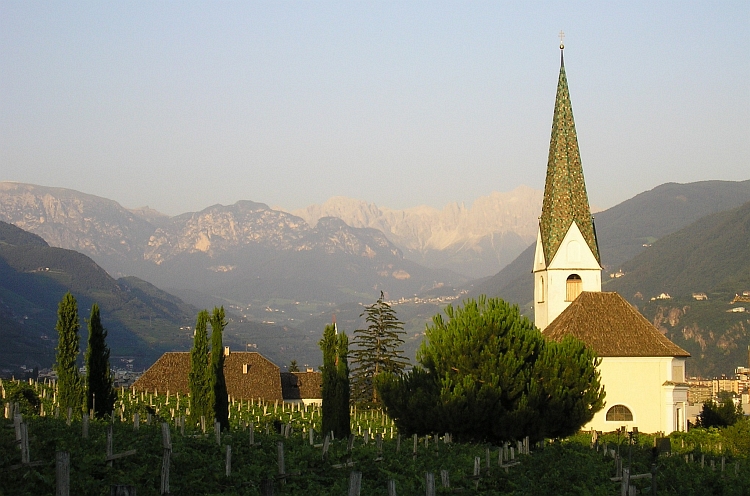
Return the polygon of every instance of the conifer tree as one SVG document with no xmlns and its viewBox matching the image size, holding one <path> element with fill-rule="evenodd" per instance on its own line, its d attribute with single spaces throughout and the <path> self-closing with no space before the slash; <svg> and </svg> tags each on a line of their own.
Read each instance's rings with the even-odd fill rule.
<svg viewBox="0 0 750 496">
<path fill-rule="evenodd" d="M 225 314 L 223 306 L 220 308 L 214 308 L 210 321 L 212 329 L 211 362 L 211 374 L 212 398 L 215 421 L 219 422 L 222 430 L 229 430 L 229 413 L 228 396 L 224 373 L 224 362 L 225 360 L 222 333 L 227 324 L 225 318 Z"/>
<path fill-rule="evenodd" d="M 209 352 L 207 330 L 209 315 L 205 309 L 198 313 L 195 326 L 194 343 L 191 352 L 191 365 L 189 375 L 189 386 L 191 398 L 190 415 L 191 422 L 194 424 L 200 421 L 201 417 L 204 416 L 208 426 L 213 422 L 213 409 L 211 400 L 212 386 L 209 380 Z"/>
<path fill-rule="evenodd" d="M 83 384 L 77 365 L 77 360 L 80 349 L 79 345 L 80 341 L 79 332 L 80 326 L 76 299 L 69 291 L 63 297 L 58 306 L 58 320 L 55 328 L 59 333 L 56 357 L 55 370 L 57 374 L 59 406 L 64 413 L 70 407 L 75 412 L 82 412 L 84 395 Z"/>
<path fill-rule="evenodd" d="M 89 411 L 93 410 L 96 418 L 102 418 L 113 411 L 117 395 L 113 387 L 114 383 L 109 363 L 110 351 L 106 344 L 107 332 L 101 322 L 100 313 L 98 304 L 94 303 L 91 309 L 91 313 L 88 325 L 88 345 L 85 358 L 87 375 L 86 379 L 87 389 L 87 407 Z"/>
<path fill-rule="evenodd" d="M 354 333 L 352 356 L 352 394 L 355 401 L 359 403 L 378 402 L 377 391 L 374 385 L 374 380 L 379 374 L 384 372 L 396 374 L 401 374 L 409 362 L 405 356 L 402 348 L 404 341 L 402 337 L 405 333 L 403 329 L 403 323 L 398 320 L 395 312 L 385 300 L 383 291 L 375 304 L 366 307 L 360 317 L 365 316 L 365 320 L 368 325 L 366 329 L 357 329 Z"/>
<path fill-rule="evenodd" d="M 499 442 L 519 440 L 528 435 L 533 442 L 546 437 L 564 437 L 574 433 L 591 419 L 603 407 L 604 393 L 597 368 L 600 360 L 581 342 L 569 336 L 559 343 L 546 340 L 526 317 L 521 316 L 517 306 L 512 306 L 500 299 L 481 297 L 477 300 L 469 299 L 460 307 L 445 307 L 446 321 L 441 314 L 436 315 L 417 354 L 417 359 L 424 368 L 416 368 L 407 374 L 383 374 L 376 382 L 386 408 L 402 434 L 427 434 L 448 431 L 461 440 Z"/>
<path fill-rule="evenodd" d="M 349 403 L 349 388 L 347 354 L 348 350 L 348 339 L 344 333 L 338 334 L 334 324 L 325 326 L 323 337 L 319 344 L 323 353 L 322 382 L 322 427 L 323 433 L 333 432 L 336 438 L 345 438 L 349 436 L 350 432 Z"/>
</svg>

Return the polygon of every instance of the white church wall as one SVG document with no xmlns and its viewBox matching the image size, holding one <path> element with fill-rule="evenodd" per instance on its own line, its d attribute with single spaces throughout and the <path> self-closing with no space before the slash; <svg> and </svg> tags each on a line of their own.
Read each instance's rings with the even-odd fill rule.
<svg viewBox="0 0 750 496">
<path fill-rule="evenodd" d="M 613 431 L 622 426 L 626 426 L 629 430 L 637 426 L 640 432 L 651 433 L 662 431 L 669 433 L 676 429 L 675 408 L 681 404 L 683 424 L 686 417 L 684 407 L 687 403 L 687 388 L 675 387 L 664 388 L 664 383 L 671 380 L 673 357 L 604 357 L 599 368 L 606 395 L 606 405 L 584 429 L 593 429 L 606 432 Z M 633 421 L 614 420 L 606 421 L 606 412 L 615 405 L 625 405 L 633 415 Z M 684 388 L 684 398 L 681 393 Z"/>
</svg>

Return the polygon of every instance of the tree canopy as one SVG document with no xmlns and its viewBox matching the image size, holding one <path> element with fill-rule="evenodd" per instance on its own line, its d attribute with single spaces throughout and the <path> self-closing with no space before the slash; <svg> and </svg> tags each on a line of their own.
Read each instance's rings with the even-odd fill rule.
<svg viewBox="0 0 750 496">
<path fill-rule="evenodd" d="M 366 307 L 360 317 L 365 316 L 367 328 L 354 330 L 352 357 L 352 394 L 355 401 L 361 403 L 378 402 L 377 393 L 373 380 L 380 374 L 385 372 L 397 374 L 401 374 L 409 362 L 405 356 L 402 348 L 404 341 L 402 337 L 405 333 L 403 329 L 403 323 L 399 321 L 394 310 L 384 299 L 384 294 L 381 290 L 380 296 L 376 303 Z"/>
<path fill-rule="evenodd" d="M 58 319 L 55 328 L 58 333 L 58 345 L 56 349 L 56 355 L 55 370 L 57 374 L 59 407 L 65 412 L 70 406 L 75 413 L 82 412 L 84 401 L 84 385 L 78 369 L 77 361 L 80 350 L 80 339 L 79 332 L 80 326 L 76 299 L 69 291 L 63 297 L 58 306 Z"/>
<path fill-rule="evenodd" d="M 191 351 L 191 366 L 189 374 L 189 386 L 191 399 L 190 404 L 190 418 L 193 423 L 199 422 L 202 416 L 209 425 L 213 421 L 212 394 L 212 385 L 210 379 L 208 363 L 209 351 L 207 328 L 209 317 L 207 310 L 203 310 L 198 313 L 196 320 L 193 347 Z"/>
<path fill-rule="evenodd" d="M 107 331 L 102 325 L 98 303 L 93 303 L 88 324 L 88 345 L 85 358 L 86 362 L 87 404 L 87 410 L 92 410 L 97 418 L 102 418 L 106 415 L 112 413 L 117 396 L 114 386 L 114 380 L 112 376 L 109 359 L 110 355 L 110 350 L 106 344 Z"/>
<path fill-rule="evenodd" d="M 481 297 L 477 300 L 466 300 L 463 307 L 448 306 L 445 310 L 446 319 L 438 313 L 426 330 L 426 336 L 417 354 L 417 359 L 422 366 L 402 375 L 390 373 L 377 380 L 377 388 L 388 411 L 401 432 L 423 434 L 447 431 L 464 440 L 502 442 L 530 436 L 533 440 L 570 435 L 593 418 L 594 413 L 603 407 L 604 393 L 597 368 L 599 361 L 593 352 L 577 339 L 567 338 L 559 343 L 546 340 L 527 318 L 521 316 L 517 306 L 512 306 L 500 299 Z"/>
<path fill-rule="evenodd" d="M 215 422 L 219 422 L 222 430 L 229 430 L 229 409 L 228 396 L 224 373 L 224 363 L 225 357 L 223 343 L 223 330 L 227 324 L 223 306 L 219 308 L 214 307 L 210 322 L 212 329 L 211 344 L 211 373 L 210 377 L 213 393 L 212 397 Z"/>
<path fill-rule="evenodd" d="M 349 371 L 347 358 L 348 352 L 348 338 L 345 333 L 338 333 L 334 324 L 325 327 L 322 339 L 319 344 L 323 354 L 322 381 L 322 428 L 324 435 L 333 431 L 335 438 L 347 438 L 350 433 L 350 419 L 349 404 L 350 396 Z"/>
</svg>

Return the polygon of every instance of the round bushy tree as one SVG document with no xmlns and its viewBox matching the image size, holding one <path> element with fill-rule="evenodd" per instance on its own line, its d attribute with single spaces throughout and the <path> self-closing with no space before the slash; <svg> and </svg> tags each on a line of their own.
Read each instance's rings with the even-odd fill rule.
<svg viewBox="0 0 750 496">
<path fill-rule="evenodd" d="M 463 307 L 448 306 L 445 310 L 446 319 L 438 313 L 426 330 L 426 337 L 417 354 L 417 360 L 424 366 L 400 377 L 394 374 L 378 379 L 377 384 L 385 405 L 401 431 L 407 434 L 449 431 L 460 439 L 479 441 L 501 442 L 530 436 L 534 441 L 546 437 L 559 437 L 571 434 L 593 418 L 594 413 L 602 408 L 604 395 L 597 370 L 598 360 L 591 350 L 575 339 L 569 337 L 561 343 L 548 342 L 526 317 L 521 316 L 517 306 L 512 306 L 499 299 L 488 299 L 482 296 L 477 300 L 466 300 Z"/>
</svg>

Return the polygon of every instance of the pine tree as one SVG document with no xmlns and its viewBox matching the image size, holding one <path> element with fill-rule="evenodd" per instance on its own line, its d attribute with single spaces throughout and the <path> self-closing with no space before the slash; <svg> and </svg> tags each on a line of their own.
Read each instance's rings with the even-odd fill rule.
<svg viewBox="0 0 750 496">
<path fill-rule="evenodd" d="M 499 299 L 480 296 L 479 300 L 468 299 L 462 307 L 445 307 L 446 321 L 441 314 L 436 315 L 417 354 L 417 360 L 424 366 L 401 375 L 386 373 L 378 377 L 376 383 L 386 408 L 404 435 L 450 432 L 460 440 L 498 443 L 530 437 L 534 441 L 549 437 L 564 437 L 574 433 L 590 420 L 603 407 L 604 393 L 597 368 L 600 361 L 582 342 L 570 337 L 559 343 L 546 340 L 527 318 L 520 315 L 519 309 Z"/>
<path fill-rule="evenodd" d="M 323 337 L 319 344 L 323 353 L 322 382 L 322 429 L 324 433 L 333 432 L 336 438 L 345 438 L 349 436 L 350 432 L 349 403 L 349 386 L 347 357 L 348 347 L 348 338 L 344 333 L 338 334 L 334 324 L 325 326 Z"/>
<path fill-rule="evenodd" d="M 377 393 L 374 383 L 375 378 L 381 373 L 386 372 L 396 374 L 401 374 L 409 362 L 404 356 L 402 348 L 404 341 L 401 336 L 405 335 L 403 328 L 403 323 L 398 320 L 395 312 L 388 303 L 384 301 L 383 291 L 375 304 L 366 307 L 364 312 L 359 317 L 366 316 L 367 329 L 355 329 L 352 354 L 352 395 L 357 403 L 378 402 Z"/>
<path fill-rule="evenodd" d="M 220 308 L 214 308 L 210 323 L 212 328 L 211 365 L 211 378 L 213 395 L 212 396 L 215 421 L 219 422 L 222 430 L 229 430 L 228 396 L 224 373 L 224 361 L 225 359 L 222 336 L 223 330 L 226 326 L 225 314 L 223 306 Z"/>
<path fill-rule="evenodd" d="M 93 410 L 96 418 L 102 418 L 113 411 L 117 395 L 113 386 L 114 382 L 111 372 L 109 359 L 110 351 L 106 344 L 107 332 L 101 322 L 98 304 L 94 303 L 91 309 L 91 313 L 88 325 L 88 345 L 85 357 L 87 376 L 86 380 L 87 386 L 87 410 Z"/>
<path fill-rule="evenodd" d="M 200 421 L 201 417 L 205 417 L 206 424 L 210 425 L 213 421 L 213 411 L 211 399 L 211 385 L 209 381 L 209 352 L 207 330 L 209 315 L 205 309 L 198 313 L 195 326 L 194 343 L 191 352 L 191 366 L 189 374 L 189 386 L 191 398 L 190 415 L 191 422 L 196 423 Z"/>
<path fill-rule="evenodd" d="M 58 307 L 58 320 L 55 328 L 59 335 L 56 356 L 55 370 L 57 374 L 59 406 L 64 413 L 70 407 L 75 412 L 82 411 L 84 394 L 82 380 L 78 370 L 77 360 L 80 349 L 79 345 L 80 341 L 79 332 L 80 326 L 76 300 L 69 291 L 63 297 Z"/>
</svg>

